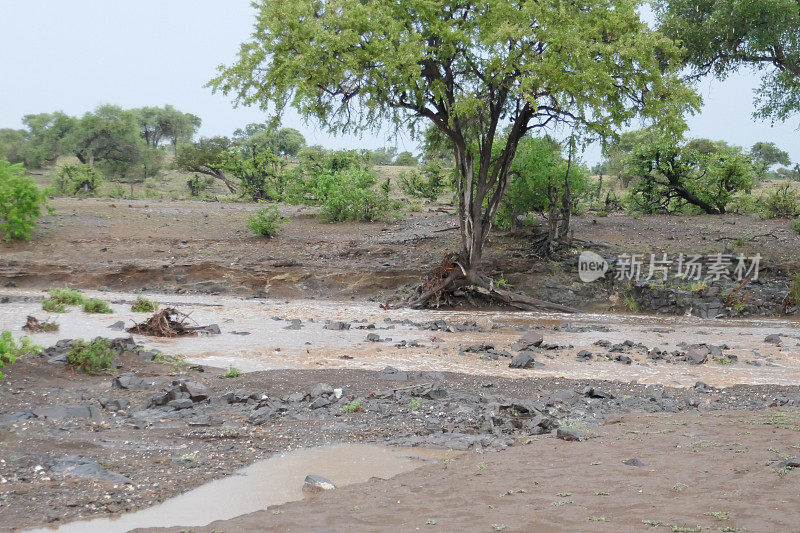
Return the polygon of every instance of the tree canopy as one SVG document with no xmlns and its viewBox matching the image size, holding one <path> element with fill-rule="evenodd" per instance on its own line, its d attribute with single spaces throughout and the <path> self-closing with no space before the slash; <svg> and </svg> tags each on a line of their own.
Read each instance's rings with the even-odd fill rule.
<svg viewBox="0 0 800 533">
<path fill-rule="evenodd" d="M 402 2 L 366 2 L 359 0 L 261 0 L 254 2 L 258 14 L 251 40 L 242 44 L 236 63 L 221 67 L 219 75 L 209 83 L 214 89 L 233 96 L 238 104 L 257 104 L 280 113 L 289 105 L 327 125 L 331 131 L 360 131 L 377 128 L 385 121 L 417 131 L 431 122 L 450 139 L 459 176 L 458 191 L 462 247 L 460 258 L 467 284 L 487 284 L 479 269 L 482 250 L 508 183 L 508 173 L 520 139 L 532 129 L 560 124 L 580 129 L 587 134 L 607 136 L 638 115 L 657 119 L 661 128 L 674 131 L 683 129 L 683 114 L 698 101 L 678 76 L 680 51 L 674 43 L 642 22 L 637 11 L 640 3 L 634 0 L 516 0 L 484 0 L 469 2 L 453 0 L 410 0 Z M 495 142 L 504 130 L 502 150 L 494 154 Z"/>
<path fill-rule="evenodd" d="M 793 0 L 657 0 L 655 4 L 660 30 L 670 37 L 679 40 L 686 50 L 685 60 L 696 77 L 711 74 L 721 79 L 744 66 L 749 66 L 764 72 L 761 86 L 756 92 L 757 116 L 781 120 L 800 112 L 800 2 Z"/>
</svg>

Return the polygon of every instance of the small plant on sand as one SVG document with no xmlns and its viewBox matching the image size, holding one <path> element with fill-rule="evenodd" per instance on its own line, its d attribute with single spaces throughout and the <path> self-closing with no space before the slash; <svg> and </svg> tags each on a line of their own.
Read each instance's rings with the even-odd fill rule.
<svg viewBox="0 0 800 533">
<path fill-rule="evenodd" d="M 674 492 L 678 492 L 678 493 L 682 492 L 688 488 L 685 484 L 679 482 L 674 485 L 672 489 Z"/>
<path fill-rule="evenodd" d="M 433 519 L 428 519 L 426 522 L 427 525 L 437 525 L 437 521 Z"/>
<path fill-rule="evenodd" d="M 50 289 L 48 292 L 52 300 L 67 305 L 79 305 L 83 304 L 85 299 L 83 294 L 76 290 L 64 287 L 65 288 L 58 288 Z"/>
<path fill-rule="evenodd" d="M 191 365 L 182 357 L 162 353 L 158 353 L 153 357 L 153 362 L 160 364 L 170 365 L 172 373 L 180 373 L 185 371 Z"/>
<path fill-rule="evenodd" d="M 236 378 L 240 376 L 241 376 L 242 372 L 231 365 L 226 372 L 220 377 L 225 378 Z"/>
<path fill-rule="evenodd" d="M 655 520 L 644 519 L 642 522 L 645 525 L 647 525 L 653 528 L 656 528 L 665 525 L 663 522 Z"/>
<path fill-rule="evenodd" d="M 714 512 L 709 512 L 703 513 L 707 516 L 711 516 L 715 518 L 720 521 L 725 521 L 730 519 L 730 512 L 716 511 Z"/>
<path fill-rule="evenodd" d="M 99 314 L 108 314 L 113 312 L 108 303 L 102 300 L 98 299 L 89 299 L 84 301 L 83 308 L 84 312 L 88 313 Z"/>
<path fill-rule="evenodd" d="M 686 526 L 670 525 L 672 533 L 693 533 L 698 532 L 698 533 L 702 531 L 702 527 L 698 525 L 694 527 Z"/>
<path fill-rule="evenodd" d="M 623 297 L 623 304 L 626 309 L 631 312 L 636 313 L 640 312 L 640 305 L 639 303 L 632 294 L 625 294 Z"/>
<path fill-rule="evenodd" d="M 115 354 L 114 350 L 110 346 L 110 340 L 103 338 L 97 338 L 89 342 L 78 340 L 74 341 L 67 355 L 67 363 L 71 366 L 75 368 L 81 369 L 88 374 L 94 375 L 100 371 L 106 370 L 111 368 Z"/>
<path fill-rule="evenodd" d="M 607 522 L 608 520 L 606 517 L 602 516 L 598 517 L 599 516 L 589 516 L 587 520 L 591 522 Z"/>
<path fill-rule="evenodd" d="M 421 405 L 421 401 L 417 398 L 413 398 L 410 402 L 408 407 L 413 411 L 420 409 Z"/>
<path fill-rule="evenodd" d="M 283 223 L 279 210 L 276 206 L 269 206 L 261 209 L 247 219 L 250 230 L 256 235 L 269 238 L 275 236 Z"/>
<path fill-rule="evenodd" d="M 3 331 L 0 335 L 0 369 L 6 366 L 10 366 L 20 357 L 27 354 L 42 352 L 42 347 L 32 344 L 29 338 L 23 336 L 18 345 L 14 340 L 10 331 Z M 0 370 L 0 381 L 4 378 L 2 371 Z"/>
<path fill-rule="evenodd" d="M 341 408 L 341 412 L 347 413 L 351 413 L 363 411 L 363 399 L 353 400 L 348 402 Z"/>
<path fill-rule="evenodd" d="M 132 305 L 131 310 L 135 312 L 151 313 L 157 311 L 159 307 L 158 303 L 139 295 Z"/>
<path fill-rule="evenodd" d="M 42 310 L 53 313 L 66 313 L 67 309 L 66 305 L 55 300 L 51 298 L 52 299 L 44 299 L 42 302 Z"/>
<path fill-rule="evenodd" d="M 492 524 L 491 527 L 492 527 L 494 531 L 501 531 L 506 529 L 508 527 L 504 524 Z"/>
</svg>

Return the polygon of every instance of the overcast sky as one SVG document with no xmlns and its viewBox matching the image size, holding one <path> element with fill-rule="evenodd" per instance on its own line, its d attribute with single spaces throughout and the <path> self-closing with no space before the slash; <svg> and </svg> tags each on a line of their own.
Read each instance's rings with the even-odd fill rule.
<svg viewBox="0 0 800 533">
<path fill-rule="evenodd" d="M 3 29 L 0 35 L 0 127 L 21 127 L 21 117 L 27 114 L 60 110 L 77 116 L 103 103 L 111 103 L 126 107 L 172 104 L 180 110 L 193 113 L 203 118 L 202 135 L 231 135 L 234 130 L 249 122 L 261 122 L 267 117 L 257 108 L 234 109 L 228 98 L 202 87 L 214 75 L 217 64 L 232 62 L 239 44 L 249 36 L 254 14 L 247 0 L 0 0 L 0 19 Z M 800 161 L 800 115 L 787 123 L 774 125 L 751 118 L 753 89 L 759 85 L 757 75 L 744 71 L 723 82 L 707 80 L 698 85 L 706 104 L 700 114 L 690 120 L 692 137 L 709 137 L 748 147 L 760 140 L 773 141 L 789 152 L 794 162 Z M 401 150 L 415 150 L 415 145 L 406 134 L 393 135 L 389 132 L 359 138 L 329 135 L 316 123 L 305 124 L 295 113 L 288 113 L 283 122 L 302 131 L 309 143 L 338 148 L 396 146 Z M 591 164 L 600 157 L 596 148 L 590 148 L 583 157 Z"/>
</svg>

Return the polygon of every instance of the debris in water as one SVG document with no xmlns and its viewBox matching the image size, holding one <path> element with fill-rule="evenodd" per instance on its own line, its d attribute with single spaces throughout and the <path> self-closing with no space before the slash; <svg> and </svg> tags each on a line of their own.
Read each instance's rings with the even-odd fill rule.
<svg viewBox="0 0 800 533">
<path fill-rule="evenodd" d="M 159 337 L 197 336 L 203 334 L 219 334 L 221 329 L 215 324 L 204 326 L 188 326 L 189 315 L 181 312 L 174 308 L 168 307 L 156 313 L 146 321 L 128 328 L 126 332 Z"/>
</svg>

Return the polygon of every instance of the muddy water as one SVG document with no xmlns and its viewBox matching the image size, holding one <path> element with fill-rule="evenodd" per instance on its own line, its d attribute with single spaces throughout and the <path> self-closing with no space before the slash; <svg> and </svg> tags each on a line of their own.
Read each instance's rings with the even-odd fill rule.
<svg viewBox="0 0 800 533">
<path fill-rule="evenodd" d="M 372 477 L 389 478 L 401 473 L 410 471 L 428 462 L 446 459 L 448 451 L 413 448 L 397 448 L 358 444 L 346 444 L 286 453 L 255 463 L 233 475 L 204 485 L 150 508 L 117 517 L 71 522 L 58 527 L 29 530 L 26 533 L 121 533 L 138 528 L 186 526 L 201 526 L 217 520 L 225 520 L 276 505 L 304 498 L 302 488 L 306 474 L 323 475 L 339 487 L 368 481 Z"/>
<path fill-rule="evenodd" d="M 762 384 L 800 384 L 800 322 L 774 319 L 705 320 L 692 317 L 597 314 L 566 315 L 553 313 L 382 310 L 377 304 L 302 300 L 247 300 L 225 297 L 157 295 L 153 297 L 165 305 L 175 304 L 199 324 L 218 323 L 223 334 L 201 338 L 157 339 L 137 336 L 137 341 L 165 352 L 183 355 L 193 362 L 222 368 L 231 365 L 245 371 L 285 368 L 358 368 L 375 370 L 390 365 L 406 370 L 433 370 L 516 377 L 537 375 L 610 379 L 689 386 L 700 380 L 719 387 L 739 383 Z M 727 345 L 740 362 L 730 365 L 708 364 L 695 366 L 647 361 L 645 350 L 630 354 L 635 363 L 627 366 L 603 358 L 587 363 L 577 363 L 573 355 L 584 349 L 603 355 L 606 351 L 593 344 L 600 339 L 618 343 L 628 340 L 669 351 L 679 349 L 679 342 Z M 91 338 L 97 336 L 125 336 L 124 332 L 107 329 L 110 324 L 121 320 L 130 325 L 148 315 L 130 312 L 131 293 L 88 293 L 112 301 L 113 315 L 87 315 L 76 309 L 55 317 L 62 329 L 56 334 L 33 334 L 34 341 L 46 346 L 61 338 Z M 473 354 L 459 355 L 463 347 L 478 343 L 491 343 L 498 349 L 508 349 L 520 335 L 518 327 L 540 328 L 546 342 L 568 347 L 554 355 L 547 352 L 538 358 L 545 366 L 532 370 L 509 370 L 507 360 L 486 361 Z M 38 300 L 25 302 L 17 301 L 0 305 L 0 329 L 10 329 L 17 335 L 27 313 L 45 319 Z M 419 323 L 442 319 L 452 323 L 477 321 L 495 328 L 485 333 L 454 333 L 421 330 L 395 323 L 406 319 Z M 325 322 L 339 320 L 354 323 L 351 330 L 334 331 L 323 328 Z M 779 333 L 784 339 L 782 348 L 764 342 L 765 336 Z M 5 290 L 0 295 L 40 297 L 41 293 Z M 304 321 L 301 330 L 287 330 L 289 318 Z M 395 345 L 401 341 L 417 341 L 421 347 L 398 349 Z M 384 342 L 366 342 L 367 333 L 377 333 Z M 553 330 L 568 321 L 573 328 Z M 356 328 L 374 323 L 374 331 Z"/>
</svg>

